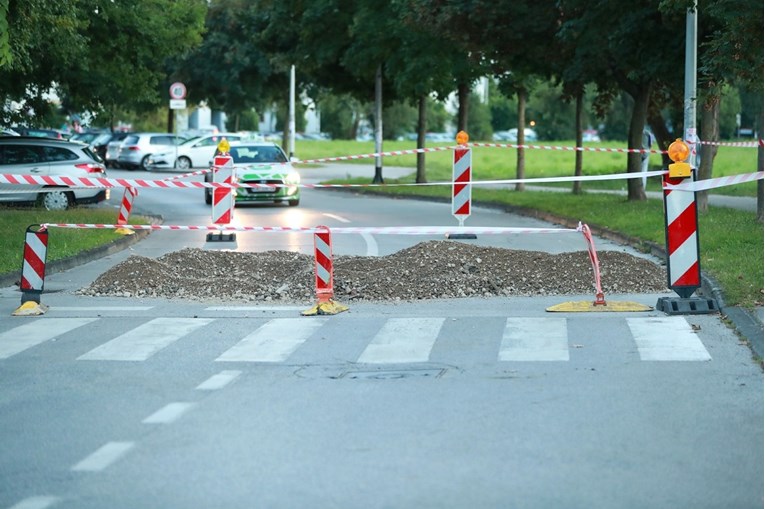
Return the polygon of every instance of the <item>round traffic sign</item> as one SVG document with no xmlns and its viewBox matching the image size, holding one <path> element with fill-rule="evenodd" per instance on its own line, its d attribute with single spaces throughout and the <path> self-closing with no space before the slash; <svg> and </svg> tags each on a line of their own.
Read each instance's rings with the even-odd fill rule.
<svg viewBox="0 0 765 509">
<path fill-rule="evenodd" d="M 169 91 L 171 99 L 185 99 L 187 91 L 185 85 L 180 82 L 176 82 L 171 85 Z"/>
</svg>

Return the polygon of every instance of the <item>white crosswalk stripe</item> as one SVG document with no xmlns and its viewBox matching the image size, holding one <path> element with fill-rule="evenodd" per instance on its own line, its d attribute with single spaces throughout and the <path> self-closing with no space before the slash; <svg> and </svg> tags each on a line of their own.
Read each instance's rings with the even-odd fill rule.
<svg viewBox="0 0 765 509">
<path fill-rule="evenodd" d="M 569 351 L 566 318 L 507 318 L 499 354 L 499 361 L 569 361 Z"/>
<path fill-rule="evenodd" d="M 448 321 L 443 317 L 396 317 L 374 322 L 370 330 L 368 320 L 333 321 L 328 317 L 302 318 L 265 318 L 245 321 L 220 318 L 161 317 L 152 319 L 85 352 L 74 353 L 77 360 L 92 361 L 146 361 L 166 347 L 180 340 L 199 341 L 201 336 L 193 334 L 199 329 L 215 322 L 225 326 L 227 343 L 216 352 L 217 343 L 205 343 L 210 359 L 220 362 L 285 363 L 295 356 L 296 362 L 312 362 L 313 356 L 362 364 L 426 363 L 436 359 L 440 362 L 451 362 L 450 355 L 457 357 L 448 345 L 454 345 L 455 320 L 481 322 L 474 331 L 492 331 L 481 340 L 487 349 L 482 351 L 497 362 L 569 362 L 571 348 L 582 348 L 577 343 L 586 342 L 601 351 L 611 346 L 622 359 L 632 356 L 646 362 L 665 361 L 710 361 L 711 356 L 687 319 L 681 316 L 646 316 L 617 318 L 615 323 L 627 324 L 617 341 L 593 343 L 594 338 L 581 338 L 584 322 L 581 318 L 544 317 L 475 318 L 465 317 Z M 19 325 L 0 333 L 0 361 L 32 349 L 43 349 L 56 338 L 90 337 L 87 326 L 108 318 L 46 318 Z M 212 390 L 229 383 L 240 371 L 223 371 L 219 376 L 200 386 L 199 390 Z M 582 359 L 589 352 L 579 349 L 576 359 Z M 62 347 L 58 352 L 71 355 L 72 350 Z M 247 330 L 254 325 L 258 327 L 253 332 Z M 100 334 L 109 329 L 102 326 Z M 344 354 L 332 349 L 344 349 Z M 334 337 L 344 341 L 331 341 Z"/>
<path fill-rule="evenodd" d="M 165 347 L 197 329 L 213 321 L 212 319 L 164 318 L 156 318 L 131 330 L 120 336 L 90 351 L 79 357 L 79 360 L 144 361 Z"/>
<path fill-rule="evenodd" d="M 706 361 L 711 360 L 711 356 L 683 317 L 679 316 L 670 316 L 666 317 L 640 318 L 638 319 L 628 318 L 627 322 L 631 330 L 639 352 L 641 359 L 645 361 Z"/>
<path fill-rule="evenodd" d="M 98 320 L 98 318 L 53 318 L 42 320 L 35 320 L 0 334 L 0 359 L 8 358 L 30 348 L 65 334 L 73 330 Z"/>
<path fill-rule="evenodd" d="M 327 319 L 319 319 L 307 320 L 303 318 L 278 318 L 269 321 L 218 357 L 215 361 L 256 362 L 283 362 L 298 348 L 319 328 L 325 323 Z"/>
<path fill-rule="evenodd" d="M 402 318 L 400 319 L 388 319 L 382 328 L 360 356 L 357 362 L 382 364 L 393 363 L 427 362 L 431 351 L 444 321 L 444 318 Z"/>
</svg>

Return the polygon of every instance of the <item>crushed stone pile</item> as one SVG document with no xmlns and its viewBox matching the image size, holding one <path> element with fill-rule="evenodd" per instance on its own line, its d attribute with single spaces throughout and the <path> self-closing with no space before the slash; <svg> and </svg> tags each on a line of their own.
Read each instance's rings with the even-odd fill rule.
<svg viewBox="0 0 765 509">
<path fill-rule="evenodd" d="M 334 283 L 335 301 L 401 301 L 469 297 L 594 294 L 593 269 L 587 252 L 552 254 L 541 252 L 477 246 L 455 241 L 444 240 L 424 242 L 390 255 L 378 257 L 334 256 Z M 313 256 L 287 251 L 248 253 L 189 248 L 167 254 L 157 259 L 133 256 L 99 276 L 91 285 L 78 291 L 79 295 L 96 296 L 149 297 L 177 298 L 198 301 L 218 301 L 304 303 L 315 300 Z M 599 252 L 602 288 L 605 294 L 654 293 L 667 291 L 666 270 L 649 260 L 618 251 Z"/>
</svg>

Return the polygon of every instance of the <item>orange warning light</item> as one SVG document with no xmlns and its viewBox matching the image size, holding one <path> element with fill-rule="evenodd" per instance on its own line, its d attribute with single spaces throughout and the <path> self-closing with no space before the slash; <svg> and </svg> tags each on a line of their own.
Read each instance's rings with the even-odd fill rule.
<svg viewBox="0 0 765 509">
<path fill-rule="evenodd" d="M 456 142 L 460 145 L 464 145 L 468 143 L 469 138 L 468 134 L 464 131 L 459 131 L 456 136 Z"/>
<path fill-rule="evenodd" d="M 681 162 L 687 160 L 690 154 L 690 149 L 688 145 L 680 139 L 678 138 L 668 146 L 668 156 L 675 162 Z"/>
</svg>

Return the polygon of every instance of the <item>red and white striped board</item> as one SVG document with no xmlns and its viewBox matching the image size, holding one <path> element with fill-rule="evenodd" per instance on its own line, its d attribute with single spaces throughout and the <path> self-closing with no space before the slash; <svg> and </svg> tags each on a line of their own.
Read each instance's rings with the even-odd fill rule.
<svg viewBox="0 0 765 509">
<path fill-rule="evenodd" d="M 698 226 L 698 219 L 695 193 L 664 188 L 665 217 L 665 229 L 667 257 L 668 286 L 682 298 L 689 298 L 701 284 L 701 273 L 699 261 Z M 690 178 L 671 178 L 667 175 L 664 176 L 664 185 L 678 185 L 687 180 L 695 180 L 695 171 Z"/>
<path fill-rule="evenodd" d="M 452 194 L 452 214 L 459 222 L 462 227 L 464 220 L 471 215 L 471 191 L 472 149 L 462 146 L 458 146 L 454 151 Z"/>
<path fill-rule="evenodd" d="M 212 191 L 212 222 L 215 224 L 228 224 L 233 220 L 234 197 L 232 188 L 214 188 Z M 215 156 L 214 161 L 214 169 L 211 181 L 216 182 L 232 184 L 234 180 L 233 158 L 227 154 Z"/>
<path fill-rule="evenodd" d="M 324 226 L 317 226 L 314 235 L 315 257 L 315 287 L 318 300 L 320 303 L 328 301 L 332 299 L 334 294 L 333 287 L 333 266 L 330 228 Z"/>
<path fill-rule="evenodd" d="M 33 225 L 27 228 L 23 253 L 23 259 L 20 283 L 20 289 L 22 293 L 21 304 L 30 301 L 40 304 L 40 294 L 43 292 L 48 241 L 48 233 L 47 229 L 40 229 L 34 232 Z"/>
<path fill-rule="evenodd" d="M 116 224 L 123 225 L 127 224 L 132 210 L 133 203 L 135 198 L 138 194 L 138 190 L 133 187 L 126 187 L 124 192 L 120 210 Z"/>
</svg>

